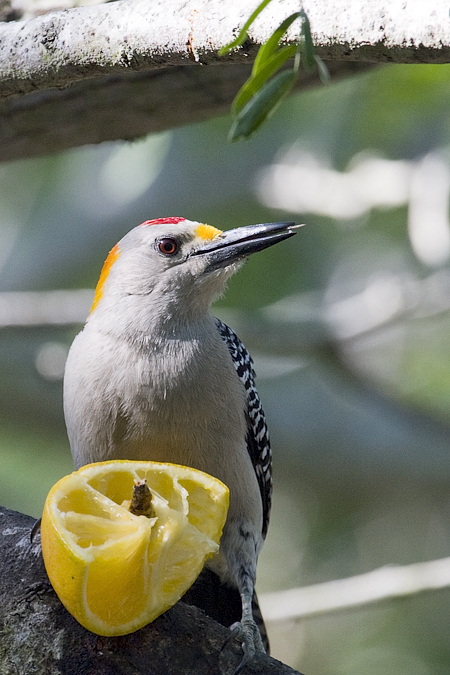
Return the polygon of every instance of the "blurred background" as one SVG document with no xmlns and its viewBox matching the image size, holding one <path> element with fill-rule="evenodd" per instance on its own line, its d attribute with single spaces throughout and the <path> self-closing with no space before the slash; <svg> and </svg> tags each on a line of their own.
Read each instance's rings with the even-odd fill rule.
<svg viewBox="0 0 450 675">
<path fill-rule="evenodd" d="M 107 252 L 125 232 L 145 219 L 179 215 L 224 229 L 278 219 L 307 223 L 292 239 L 253 257 L 230 282 L 227 294 L 215 307 L 216 315 L 231 324 L 254 356 L 259 390 L 268 419 L 274 454 L 275 489 L 272 522 L 259 565 L 258 590 L 262 593 L 346 577 L 390 564 L 402 565 L 450 556 L 450 223 L 450 65 L 380 67 L 361 76 L 296 95 L 287 101 L 251 141 L 227 145 L 228 117 L 127 143 L 114 143 L 74 150 L 55 156 L 0 165 L 0 504 L 39 517 L 49 487 L 73 468 L 62 414 L 62 378 L 66 353 L 89 310 L 94 287 Z M 450 672 L 450 590 L 442 590 L 271 626 L 273 655 L 308 675 L 432 675 Z"/>
</svg>

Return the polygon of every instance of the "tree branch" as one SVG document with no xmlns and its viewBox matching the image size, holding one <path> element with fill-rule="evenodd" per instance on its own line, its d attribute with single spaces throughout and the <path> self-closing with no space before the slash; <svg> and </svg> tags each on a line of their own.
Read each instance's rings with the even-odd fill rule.
<svg viewBox="0 0 450 675">
<path fill-rule="evenodd" d="M 1 96 L 6 97 L 64 85 L 100 75 L 116 75 L 128 70 L 136 72 L 196 63 L 207 65 L 231 62 L 244 62 L 256 53 L 256 47 L 265 42 L 276 27 L 296 7 L 294 2 L 282 3 L 274 1 L 258 18 L 249 31 L 249 45 L 221 59 L 216 53 L 241 27 L 254 7 L 254 0 L 231 3 L 227 0 L 178 0 L 151 2 L 144 0 L 120 0 L 91 7 L 80 7 L 46 14 L 24 21 L 3 23 L 0 27 L 0 62 Z M 431 0 L 427 3 L 380 0 L 376 3 L 357 0 L 310 0 L 304 3 L 312 25 L 318 55 L 331 60 L 353 60 L 381 62 L 447 62 L 449 58 L 448 6 L 444 0 Z M 299 35 L 295 24 L 289 32 L 291 42 Z"/>
<path fill-rule="evenodd" d="M 0 0 L 0 16 L 10 19 L 23 16 L 25 20 L 0 23 L 0 123 L 0 161 L 45 154 L 80 145 L 118 139 L 129 139 L 226 113 L 233 97 L 248 75 L 258 47 L 290 12 L 298 9 L 297 0 L 273 1 L 261 14 L 251 28 L 244 47 L 223 58 L 217 57 L 217 50 L 235 35 L 255 7 L 255 0 L 213 0 L 129 1 L 125 0 L 40 14 L 42 5 L 37 1 Z M 426 3 L 395 0 L 305 0 L 304 5 L 310 19 L 318 55 L 328 61 L 333 79 L 378 63 L 441 63 L 450 61 L 450 35 L 447 29 L 448 8 L 444 0 L 430 0 Z M 319 82 L 317 73 L 306 73 L 299 86 L 310 86 Z M 299 30 L 294 24 L 288 35 L 288 40 L 295 40 Z M 74 0 L 58 0 L 59 4 L 66 5 Z"/>
<path fill-rule="evenodd" d="M 317 584 L 301 588 L 293 588 L 284 591 L 264 594 L 259 597 L 260 605 L 267 623 L 290 620 L 297 620 L 321 614 L 345 610 L 351 608 L 400 597 L 408 596 L 426 591 L 441 589 L 450 586 L 450 557 L 447 558 L 401 566 L 385 566 L 364 574 Z"/>
<path fill-rule="evenodd" d="M 79 625 L 60 603 L 49 582 L 44 568 L 38 535 L 32 546 L 30 542 L 30 533 L 34 520 L 29 517 L 0 507 L 0 592 L 2 600 L 0 607 L 0 672 L 4 675 L 26 673 L 30 675 L 46 675 L 51 672 L 63 675 L 218 675 L 232 675 L 242 657 L 241 645 L 230 643 L 221 652 L 228 630 L 210 619 L 196 607 L 180 602 L 146 627 L 127 636 L 110 638 L 96 636 Z M 267 656 L 258 656 L 242 672 L 247 675 L 263 673 L 269 675 L 299 675 L 296 671 Z"/>
</svg>

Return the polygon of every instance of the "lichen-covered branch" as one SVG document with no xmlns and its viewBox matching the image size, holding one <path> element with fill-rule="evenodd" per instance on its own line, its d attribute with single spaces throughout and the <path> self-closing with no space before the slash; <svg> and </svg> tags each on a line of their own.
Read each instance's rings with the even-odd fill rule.
<svg viewBox="0 0 450 675">
<path fill-rule="evenodd" d="M 185 65 L 190 62 L 207 64 L 218 63 L 217 50 L 226 44 L 242 25 L 254 7 L 254 0 L 231 2 L 224 0 L 153 0 L 121 0 L 111 3 L 73 8 L 44 14 L 24 21 L 9 21 L 0 25 L 0 91 L 2 97 L 22 94 L 52 86 L 59 86 L 99 75 L 111 75 L 130 70 L 135 72 L 163 67 Z M 430 0 L 426 3 L 394 0 L 305 0 L 304 5 L 310 19 L 319 55 L 332 59 L 350 59 L 380 62 L 445 62 L 449 60 L 448 5 L 442 0 Z M 250 29 L 249 36 L 253 45 L 261 44 L 287 15 L 298 7 L 294 1 L 280 2 L 273 0 Z M 238 50 L 227 57 L 227 61 L 246 61 L 249 49 Z M 289 33 L 291 41 L 299 33 L 294 24 Z"/>
</svg>

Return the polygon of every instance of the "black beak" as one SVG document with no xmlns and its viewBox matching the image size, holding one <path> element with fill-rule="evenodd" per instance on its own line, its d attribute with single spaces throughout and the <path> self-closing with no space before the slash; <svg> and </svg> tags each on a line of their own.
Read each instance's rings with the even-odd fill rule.
<svg viewBox="0 0 450 675">
<path fill-rule="evenodd" d="M 193 251 L 191 255 L 206 255 L 209 263 L 206 271 L 212 271 L 242 259 L 255 252 L 262 250 L 296 234 L 295 230 L 302 225 L 297 225 L 293 222 L 278 222 L 253 225 L 238 228 L 224 232 L 203 246 Z"/>
</svg>

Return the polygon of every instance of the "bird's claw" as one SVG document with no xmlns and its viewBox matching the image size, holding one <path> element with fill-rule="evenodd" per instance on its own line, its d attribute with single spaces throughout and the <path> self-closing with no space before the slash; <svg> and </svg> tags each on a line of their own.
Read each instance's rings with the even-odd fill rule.
<svg viewBox="0 0 450 675">
<path fill-rule="evenodd" d="M 257 652 L 264 654 L 265 650 L 262 641 L 259 629 L 253 619 L 237 622 L 231 625 L 229 634 L 221 650 L 233 640 L 238 640 L 242 643 L 242 647 L 244 654 L 243 658 L 234 673 L 234 675 L 239 675 L 243 669 L 254 657 Z"/>
<path fill-rule="evenodd" d="M 33 544 L 36 536 L 39 531 L 40 531 L 41 525 L 41 518 L 39 518 L 39 519 L 35 521 L 30 532 L 30 544 Z"/>
</svg>

